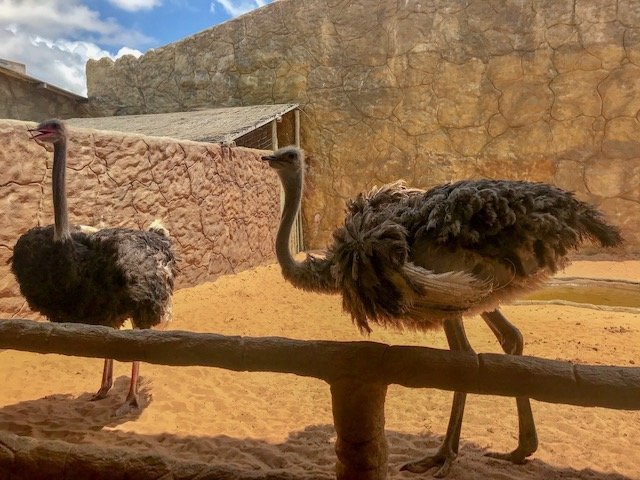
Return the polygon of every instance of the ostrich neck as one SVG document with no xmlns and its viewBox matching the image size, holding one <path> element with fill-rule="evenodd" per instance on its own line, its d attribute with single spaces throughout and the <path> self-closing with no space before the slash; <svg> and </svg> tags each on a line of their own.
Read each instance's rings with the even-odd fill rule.
<svg viewBox="0 0 640 480">
<path fill-rule="evenodd" d="M 284 193 L 284 204 L 281 221 L 276 238 L 276 253 L 284 278 L 296 287 L 309 291 L 325 293 L 340 293 L 330 272 L 331 266 L 331 260 L 326 257 L 309 256 L 302 262 L 296 261 L 290 250 L 289 240 L 293 224 L 299 210 L 302 195 L 303 175 L 301 170 L 297 175 L 290 177 L 281 176 Z"/>
<path fill-rule="evenodd" d="M 292 228 L 296 217 L 299 210 L 302 196 L 303 182 L 302 175 L 297 175 L 294 181 L 288 181 L 282 180 L 284 192 L 284 205 L 281 220 L 276 239 L 276 255 L 283 271 L 288 278 L 295 278 L 302 268 L 302 264 L 294 259 L 289 246 L 289 241 Z"/>
<path fill-rule="evenodd" d="M 66 140 L 62 140 L 54 144 L 53 168 L 52 179 L 54 218 L 54 241 L 64 241 L 70 238 L 70 231 L 68 219 L 68 214 L 66 194 Z"/>
</svg>

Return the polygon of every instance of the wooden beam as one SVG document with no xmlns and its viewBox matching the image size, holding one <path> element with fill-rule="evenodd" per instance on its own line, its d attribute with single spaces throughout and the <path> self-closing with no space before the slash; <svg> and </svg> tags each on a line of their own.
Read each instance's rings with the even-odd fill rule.
<svg viewBox="0 0 640 480">
<path fill-rule="evenodd" d="M 251 476 L 251 472 L 245 476 L 241 470 L 232 466 L 211 465 L 204 461 L 191 461 L 177 458 L 152 451 L 142 453 L 128 448 L 106 445 L 76 444 L 57 440 L 39 439 L 16 435 L 12 433 L 0 431 L 0 479 L 7 480 L 63 479 L 122 480 L 195 479 L 232 479 L 267 478 Z M 279 470 L 274 478 L 281 480 L 302 480 L 299 475 Z"/>
<path fill-rule="evenodd" d="M 293 251 L 297 253 L 304 250 L 304 239 L 303 234 L 302 215 L 301 210 L 297 213 L 296 217 L 294 227 L 295 225 L 294 235 L 295 233 L 295 242 Z M 299 147 L 301 146 L 300 130 L 300 111 L 297 107 L 294 111 L 294 141 L 296 146 Z"/>
<path fill-rule="evenodd" d="M 149 363 L 179 366 L 196 365 L 224 368 L 236 371 L 271 371 L 319 378 L 332 384 L 343 379 L 351 379 L 366 383 L 395 384 L 416 388 L 437 388 L 445 390 L 506 396 L 523 396 L 546 402 L 619 409 L 640 410 L 640 367 L 576 365 L 569 362 L 498 354 L 476 354 L 435 349 L 426 347 L 394 346 L 372 342 L 306 341 L 275 337 L 257 338 L 186 332 L 145 330 L 119 331 L 106 327 L 75 324 L 59 324 L 12 319 L 0 321 L 0 349 L 8 349 L 99 358 L 111 358 L 121 361 L 141 360 Z"/>
<path fill-rule="evenodd" d="M 300 110 L 296 108 L 294 111 L 294 141 L 296 146 L 299 147 L 301 146 L 300 137 Z"/>
<path fill-rule="evenodd" d="M 271 121 L 272 131 L 272 148 L 273 150 L 277 150 L 279 148 L 278 143 L 277 125 L 277 121 L 275 119 Z"/>
</svg>

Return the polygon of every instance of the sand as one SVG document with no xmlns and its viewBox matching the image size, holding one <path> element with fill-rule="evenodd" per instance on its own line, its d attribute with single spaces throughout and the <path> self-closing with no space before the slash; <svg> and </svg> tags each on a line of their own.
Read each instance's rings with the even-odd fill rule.
<svg viewBox="0 0 640 480">
<path fill-rule="evenodd" d="M 126 394 L 131 365 L 115 362 L 116 385 L 107 399 L 96 402 L 87 401 L 99 386 L 102 360 L 45 355 L 0 350 L 0 430 L 41 439 L 55 439 L 91 445 L 126 447 L 129 451 L 154 452 L 182 460 L 208 462 L 253 475 L 260 473 L 278 479 L 278 472 L 286 472 L 288 478 L 313 479 L 334 479 L 334 433 L 328 384 L 318 380 L 274 373 L 240 373 L 205 367 L 169 367 L 145 364 L 141 366 L 143 407 L 139 412 L 118 418 L 112 415 Z M 482 456 L 488 450 L 506 451 L 517 444 L 517 424 L 514 399 L 472 395 L 467 400 L 459 457 L 450 472 L 449 479 L 640 479 L 640 413 L 532 402 L 540 441 L 540 448 L 525 465 L 513 465 Z M 303 339 L 358 340 L 362 338 L 341 309 L 339 297 L 304 293 L 284 283 L 277 265 L 268 265 L 175 293 L 175 319 L 169 328 L 234 335 L 279 336 Z M 505 306 L 503 311 L 523 331 L 526 354 L 593 364 L 640 365 L 640 314 L 631 312 L 601 311 L 587 308 L 552 305 Z M 431 478 L 397 471 L 404 462 L 438 446 L 446 429 L 452 393 L 428 389 L 412 389 L 390 385 L 386 405 L 386 429 L 390 450 L 389 479 Z M 579 261 L 570 266 L 562 275 L 640 279 L 640 261 Z M 443 332 L 399 333 L 376 328 L 369 340 L 393 344 L 420 345 L 447 348 Z M 469 339 L 477 352 L 500 352 L 497 342 L 479 316 L 466 320 Z"/>
</svg>

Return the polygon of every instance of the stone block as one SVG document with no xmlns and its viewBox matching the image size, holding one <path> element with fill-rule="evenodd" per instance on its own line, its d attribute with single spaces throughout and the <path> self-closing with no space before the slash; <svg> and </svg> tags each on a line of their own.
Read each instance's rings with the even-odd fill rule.
<svg viewBox="0 0 640 480">
<path fill-rule="evenodd" d="M 553 64 L 555 69 L 560 73 L 578 70 L 582 70 L 586 71 L 603 69 L 603 62 L 595 55 L 586 50 L 581 46 L 573 44 L 567 44 L 559 47 L 554 50 L 553 57 Z"/>
<path fill-rule="evenodd" d="M 604 133 L 600 119 L 584 116 L 580 116 L 573 119 L 562 121 L 551 121 L 551 127 L 553 142 L 554 154 L 561 159 L 584 160 L 600 153 L 600 146 Z"/>
<path fill-rule="evenodd" d="M 608 198 L 623 197 L 627 194 L 631 194 L 636 193 L 635 197 L 637 198 L 638 187 L 640 180 L 640 169 L 633 161 L 618 159 L 606 163 L 602 162 L 589 162 L 586 164 L 584 177 L 586 185 L 590 193 L 599 197 Z"/>
<path fill-rule="evenodd" d="M 602 97 L 603 109 L 602 113 L 606 119 L 610 119 L 621 116 L 627 116 L 634 117 L 640 110 L 640 86 L 637 80 L 640 74 L 640 67 L 632 64 L 625 64 L 614 70 L 604 79 L 599 87 L 599 91 Z"/>
<path fill-rule="evenodd" d="M 554 94 L 553 105 L 551 112 L 554 119 L 561 120 L 565 120 L 583 116 L 595 117 L 602 114 L 602 99 L 598 90 L 600 84 L 607 76 L 608 72 L 604 70 L 595 70 L 591 71 L 577 70 L 573 70 L 565 73 L 559 73 L 549 85 Z"/>
<path fill-rule="evenodd" d="M 518 81 L 504 87 L 499 100 L 499 108 L 500 112 L 510 126 L 523 126 L 532 124 L 539 121 L 548 119 L 553 101 L 553 95 L 547 83 L 543 83 L 535 81 Z"/>
<path fill-rule="evenodd" d="M 602 143 L 602 153 L 609 158 L 619 158 L 630 159 L 637 158 L 640 151 L 640 122 L 635 118 L 619 117 L 608 121 L 606 125 L 604 137 Z"/>
<path fill-rule="evenodd" d="M 452 127 L 456 128 L 482 125 L 494 114 L 498 112 L 498 93 L 486 78 L 485 74 L 486 66 L 480 60 L 474 60 L 460 65 L 449 62 L 443 62 L 434 80 L 434 92 L 437 99 L 439 123 L 444 127 Z"/>
</svg>

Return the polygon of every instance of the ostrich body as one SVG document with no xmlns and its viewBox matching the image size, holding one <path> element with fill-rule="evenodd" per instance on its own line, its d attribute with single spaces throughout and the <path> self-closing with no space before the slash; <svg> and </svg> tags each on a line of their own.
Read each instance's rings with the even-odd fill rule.
<svg viewBox="0 0 640 480">
<path fill-rule="evenodd" d="M 462 315 L 479 313 L 496 336 L 506 354 L 522 355 L 523 337 L 498 309 L 499 302 L 517 297 L 537 287 L 549 276 L 568 263 L 567 254 L 588 239 L 606 246 L 617 246 L 622 240 L 617 229 L 607 224 L 597 210 L 563 190 L 547 184 L 504 180 L 472 180 L 443 185 L 427 190 L 407 188 L 402 182 L 392 183 L 358 196 L 348 203 L 344 224 L 334 231 L 332 243 L 324 254 L 297 261 L 290 252 L 288 241 L 295 217 L 299 211 L 303 185 L 304 154 L 296 147 L 285 147 L 264 158 L 278 174 L 284 189 L 285 201 L 276 241 L 276 254 L 286 280 L 304 290 L 342 295 L 343 306 L 363 333 L 370 332 L 369 322 L 403 329 L 424 330 L 443 327 L 451 350 L 473 351 L 466 337 L 462 322 Z M 446 435 L 442 445 L 434 454 L 406 464 L 401 469 L 421 473 L 438 466 L 435 476 L 445 477 L 457 455 L 466 394 L 456 391 Z M 517 398 L 519 441 L 516 449 L 508 453 L 490 452 L 488 456 L 521 463 L 537 449 L 537 434 L 528 398 Z"/>
<path fill-rule="evenodd" d="M 35 141 L 52 143 L 54 152 L 52 185 L 53 189 L 54 225 L 32 228 L 20 237 L 14 247 L 11 267 L 29 307 L 47 317 L 50 321 L 92 324 L 120 328 L 127 318 L 131 318 L 134 328 L 149 328 L 171 320 L 171 299 L 176 269 L 176 261 L 167 232 L 161 225 L 152 224 L 148 231 L 120 228 L 109 228 L 86 233 L 86 229 L 69 226 L 65 182 L 66 152 L 66 129 L 59 119 L 41 122 L 35 130 L 30 130 Z M 134 361 L 129 392 L 125 404 L 118 410 L 119 414 L 140 406 L 137 391 L 139 362 Z M 113 360 L 105 359 L 101 388 L 91 399 L 105 398 L 113 383 Z"/>
</svg>

